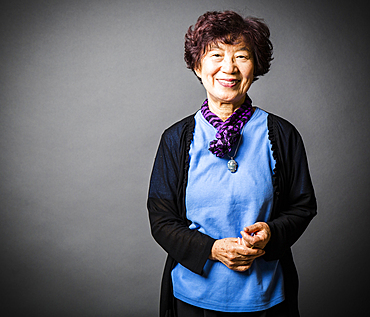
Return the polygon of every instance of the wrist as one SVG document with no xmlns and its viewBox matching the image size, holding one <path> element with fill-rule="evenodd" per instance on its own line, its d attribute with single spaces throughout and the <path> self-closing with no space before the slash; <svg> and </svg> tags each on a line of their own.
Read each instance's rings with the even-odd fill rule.
<svg viewBox="0 0 370 317">
<path fill-rule="evenodd" d="M 208 258 L 211 260 L 216 260 L 216 251 L 217 245 L 219 240 L 215 240 L 215 242 L 214 242 L 212 247 L 211 250 L 210 254 Z"/>
</svg>

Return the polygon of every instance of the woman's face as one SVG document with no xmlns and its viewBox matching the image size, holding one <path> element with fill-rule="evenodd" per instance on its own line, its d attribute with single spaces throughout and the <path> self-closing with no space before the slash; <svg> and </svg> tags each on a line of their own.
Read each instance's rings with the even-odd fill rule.
<svg viewBox="0 0 370 317">
<path fill-rule="evenodd" d="M 244 101 L 244 97 L 253 81 L 254 64 L 252 55 L 249 51 L 245 43 L 241 42 L 239 44 L 231 45 L 221 43 L 213 44 L 209 47 L 204 56 L 202 57 L 200 67 L 195 70 L 196 74 L 200 77 L 207 92 L 208 100 L 215 105 L 228 104 L 232 104 L 239 107 Z"/>
</svg>

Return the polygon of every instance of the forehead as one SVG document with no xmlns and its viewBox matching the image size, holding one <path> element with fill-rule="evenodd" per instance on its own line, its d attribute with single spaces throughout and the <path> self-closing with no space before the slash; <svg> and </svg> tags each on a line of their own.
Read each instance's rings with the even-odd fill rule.
<svg viewBox="0 0 370 317">
<path fill-rule="evenodd" d="M 219 41 L 213 42 L 208 45 L 206 49 L 206 52 L 212 50 L 222 50 L 231 49 L 235 51 L 241 51 L 241 50 L 250 52 L 248 45 L 242 40 L 232 44 L 227 44 L 223 42 Z"/>
</svg>

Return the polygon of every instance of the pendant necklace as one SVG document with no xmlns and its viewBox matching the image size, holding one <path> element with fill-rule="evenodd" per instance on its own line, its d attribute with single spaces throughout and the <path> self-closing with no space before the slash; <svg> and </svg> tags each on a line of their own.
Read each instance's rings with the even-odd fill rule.
<svg viewBox="0 0 370 317">
<path fill-rule="evenodd" d="M 238 143 L 233 156 L 230 156 L 228 155 L 230 159 L 227 164 L 227 166 L 231 173 L 235 173 L 237 171 L 238 165 L 238 164 L 234 159 L 236 156 L 240 143 L 240 142 L 242 138 L 242 134 L 244 129 L 244 125 L 242 130 L 241 130 Z"/>
</svg>

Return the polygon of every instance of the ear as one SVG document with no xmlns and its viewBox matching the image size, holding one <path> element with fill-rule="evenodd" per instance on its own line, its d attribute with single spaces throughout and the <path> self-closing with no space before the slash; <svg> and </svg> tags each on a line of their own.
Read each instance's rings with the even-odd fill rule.
<svg viewBox="0 0 370 317">
<path fill-rule="evenodd" d="M 197 76 L 201 79 L 201 67 L 199 66 L 195 68 L 194 67 L 194 71 Z"/>
</svg>

